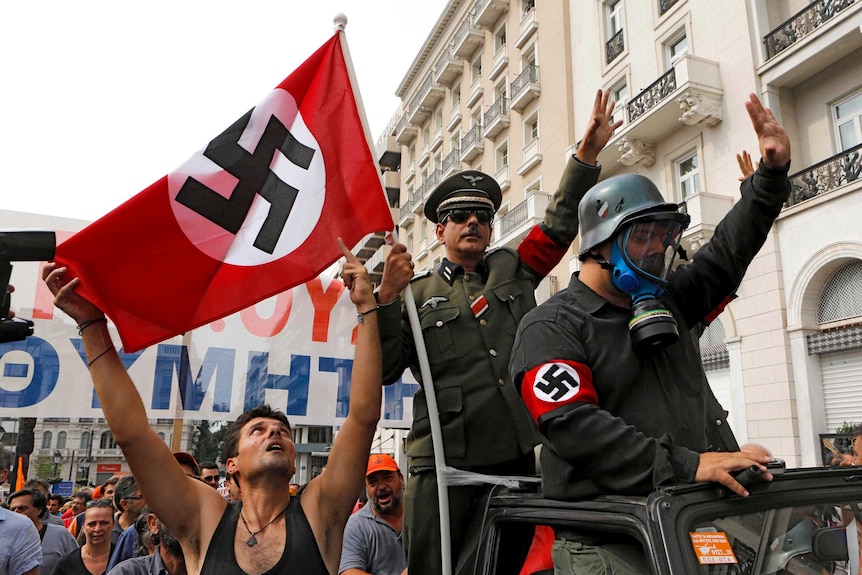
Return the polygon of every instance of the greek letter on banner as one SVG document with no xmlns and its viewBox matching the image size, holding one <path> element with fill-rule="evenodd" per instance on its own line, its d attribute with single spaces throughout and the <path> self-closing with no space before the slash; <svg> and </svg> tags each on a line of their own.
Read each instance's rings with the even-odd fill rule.
<svg viewBox="0 0 862 575">
<path fill-rule="evenodd" d="M 532 416 L 538 423 L 542 416 L 565 405 L 576 403 L 589 403 L 597 405 L 597 395 L 593 386 L 591 371 L 588 366 L 575 361 L 556 359 L 533 368 L 525 374 L 521 384 L 521 391 L 524 403 Z"/>
</svg>

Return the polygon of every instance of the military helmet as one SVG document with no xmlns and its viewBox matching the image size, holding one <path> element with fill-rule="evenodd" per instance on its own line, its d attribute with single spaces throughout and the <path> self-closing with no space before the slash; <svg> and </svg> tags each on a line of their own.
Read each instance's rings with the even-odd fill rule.
<svg viewBox="0 0 862 575">
<path fill-rule="evenodd" d="M 678 204 L 666 202 L 658 188 L 646 177 L 635 174 L 623 174 L 605 179 L 589 189 L 579 203 L 580 257 L 585 256 L 589 250 L 609 239 L 626 224 L 644 215 L 659 212 L 669 212 L 678 213 Z M 685 215 L 687 225 L 689 218 Z"/>
</svg>

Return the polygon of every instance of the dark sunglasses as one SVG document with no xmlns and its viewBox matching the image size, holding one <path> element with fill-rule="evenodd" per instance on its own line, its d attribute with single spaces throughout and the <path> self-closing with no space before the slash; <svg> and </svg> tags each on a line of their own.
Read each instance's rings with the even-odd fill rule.
<svg viewBox="0 0 862 575">
<path fill-rule="evenodd" d="M 479 223 L 484 224 L 490 224 L 494 215 L 492 210 L 486 209 L 453 209 L 444 213 L 440 219 L 441 223 L 445 224 L 446 220 L 450 220 L 454 223 L 459 224 L 466 222 L 470 219 L 471 214 L 475 214 Z"/>
<path fill-rule="evenodd" d="M 128 496 L 121 499 L 125 500 L 139 500 L 144 499 L 144 496 L 140 495 L 135 495 L 137 496 Z"/>
<path fill-rule="evenodd" d="M 218 483 L 221 477 L 217 476 L 207 476 L 200 478 L 204 481 L 208 483 Z"/>
</svg>

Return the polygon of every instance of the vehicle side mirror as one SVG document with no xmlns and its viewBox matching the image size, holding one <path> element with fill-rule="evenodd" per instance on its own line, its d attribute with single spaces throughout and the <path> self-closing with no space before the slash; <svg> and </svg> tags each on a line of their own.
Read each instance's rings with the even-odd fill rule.
<svg viewBox="0 0 862 575">
<path fill-rule="evenodd" d="M 847 541 L 847 535 L 845 527 L 826 527 L 816 529 L 812 537 L 812 552 L 818 560 L 825 561 L 847 561 L 849 557 Z"/>
</svg>

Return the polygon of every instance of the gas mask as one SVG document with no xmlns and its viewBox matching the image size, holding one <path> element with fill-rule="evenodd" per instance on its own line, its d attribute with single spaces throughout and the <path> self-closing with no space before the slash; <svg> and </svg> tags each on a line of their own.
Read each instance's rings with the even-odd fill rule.
<svg viewBox="0 0 862 575">
<path fill-rule="evenodd" d="M 685 214 L 663 212 L 643 216 L 626 225 L 614 238 L 611 245 L 610 268 L 613 284 L 619 290 L 632 296 L 632 318 L 629 323 L 629 329 L 634 347 L 639 351 L 659 350 L 677 341 L 679 337 L 677 323 L 672 313 L 659 298 L 664 292 L 669 272 L 678 249 L 682 234 L 688 222 Z"/>
</svg>

